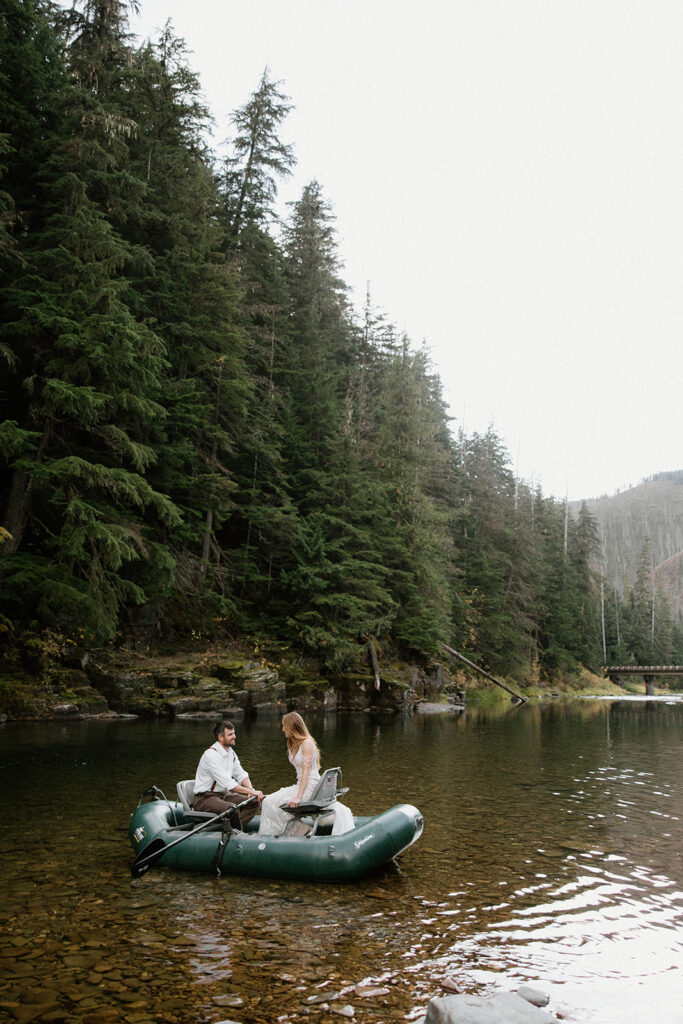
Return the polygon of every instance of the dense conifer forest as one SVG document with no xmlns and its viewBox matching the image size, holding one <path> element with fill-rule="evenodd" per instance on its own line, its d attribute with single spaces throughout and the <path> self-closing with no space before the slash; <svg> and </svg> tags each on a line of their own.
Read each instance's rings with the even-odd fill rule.
<svg viewBox="0 0 683 1024">
<path fill-rule="evenodd" d="M 46 0 L 3 0 L 0 16 L 0 257 L 2 280 L 0 343 L 0 624 L 6 637 L 49 629 L 103 643 L 134 622 L 150 622 L 167 637 L 215 630 L 278 637 L 317 657 L 328 670 L 350 664 L 371 639 L 405 650 L 434 653 L 443 639 L 493 671 L 550 677 L 603 663 L 683 661 L 683 636 L 644 560 L 627 594 L 603 583 L 597 522 L 585 505 L 576 512 L 514 477 L 506 449 L 494 430 L 469 436 L 453 428 L 429 353 L 398 332 L 367 296 L 362 309 L 353 309 L 343 277 L 332 203 L 317 180 L 308 183 L 282 223 L 275 216 L 278 184 L 294 167 L 294 150 L 285 140 L 290 101 L 268 69 L 232 119 L 227 149 L 218 156 L 207 146 L 209 115 L 181 41 L 169 25 L 155 42 L 138 45 L 128 32 L 127 5 L 119 0 L 81 0 L 68 11 Z"/>
</svg>

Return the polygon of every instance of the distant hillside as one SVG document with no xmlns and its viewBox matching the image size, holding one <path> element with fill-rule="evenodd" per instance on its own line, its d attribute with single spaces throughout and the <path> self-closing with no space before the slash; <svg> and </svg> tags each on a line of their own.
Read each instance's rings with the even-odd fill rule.
<svg viewBox="0 0 683 1024">
<path fill-rule="evenodd" d="M 614 495 L 587 500 L 585 504 L 598 521 L 602 543 L 605 577 L 622 594 L 625 583 L 633 584 L 644 543 L 649 541 L 657 576 L 665 585 L 671 597 L 672 608 L 678 610 L 679 616 L 683 616 L 683 470 L 658 474 L 627 490 Z M 569 507 L 576 513 L 583 502 L 572 502 Z"/>
<path fill-rule="evenodd" d="M 669 596 L 672 610 L 683 622 L 683 550 L 657 566 L 656 571 L 657 580 L 662 583 Z"/>
</svg>

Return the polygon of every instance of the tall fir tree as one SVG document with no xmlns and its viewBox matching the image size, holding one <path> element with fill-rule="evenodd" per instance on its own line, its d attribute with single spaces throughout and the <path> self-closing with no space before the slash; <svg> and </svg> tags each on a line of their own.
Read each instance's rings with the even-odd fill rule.
<svg viewBox="0 0 683 1024">
<path fill-rule="evenodd" d="M 635 665 L 655 665 L 655 646 L 653 620 L 655 589 L 653 575 L 653 562 L 651 545 L 648 539 L 642 546 L 635 581 L 629 595 L 628 644 Z"/>
<path fill-rule="evenodd" d="M 281 83 L 272 80 L 266 67 L 256 90 L 247 103 L 232 114 L 232 124 L 236 132 L 230 140 L 230 151 L 225 163 L 223 186 L 227 219 L 227 234 L 233 245 L 237 245 L 246 227 L 257 225 L 262 226 L 273 217 L 273 206 L 277 193 L 277 179 L 288 176 L 296 161 L 291 145 L 282 142 L 279 136 L 281 126 L 292 108 L 288 98 L 280 90 Z"/>
<path fill-rule="evenodd" d="M 157 336 L 133 315 L 125 299 L 128 287 L 124 272 L 137 255 L 113 230 L 106 214 L 128 201 L 139 185 L 127 172 L 127 142 L 133 125 L 120 111 L 120 93 L 126 84 L 127 54 L 123 36 L 122 4 L 88 2 L 84 19 L 71 11 L 70 82 L 53 101 L 62 112 L 58 140 L 42 171 L 41 220 L 29 233 L 23 249 L 26 265 L 7 291 L 10 314 L 5 330 L 20 341 L 17 364 L 25 400 L 17 418 L 20 429 L 36 438 L 30 451 L 14 461 L 5 521 L 12 540 L 3 547 L 6 590 L 22 593 L 24 602 L 46 620 L 82 627 L 99 638 L 113 635 L 122 605 L 145 600 L 144 586 L 132 579 L 131 563 L 145 561 L 154 580 L 171 570 L 167 552 L 152 541 L 147 519 L 178 523 L 179 514 L 170 500 L 152 488 L 144 476 L 156 457 L 155 441 L 164 411 L 158 400 L 164 364 L 163 346 Z"/>
<path fill-rule="evenodd" d="M 337 251 L 333 212 L 324 197 L 319 183 L 315 181 L 304 187 L 300 200 L 293 205 L 292 215 L 284 231 L 286 280 L 290 291 L 291 311 L 291 341 L 284 368 L 289 400 L 287 428 L 290 436 L 289 471 L 297 504 L 304 513 L 314 506 L 317 474 L 324 468 L 326 439 L 337 434 L 350 370 L 355 354 L 355 341 L 351 326 L 346 286 L 339 276 L 341 266 Z"/>
<path fill-rule="evenodd" d="M 128 93 L 128 114 L 139 126 L 130 146 L 132 168 L 145 183 L 144 204 L 119 226 L 122 233 L 151 256 L 151 265 L 141 265 L 131 280 L 136 310 L 164 341 L 168 364 L 163 383 L 167 419 L 159 459 L 150 476 L 156 485 L 171 495 L 183 513 L 183 525 L 165 539 L 176 563 L 173 608 L 166 601 L 164 614 L 178 624 L 194 620 L 199 598 L 207 616 L 234 607 L 235 566 L 220 531 L 234 509 L 237 486 L 233 465 L 244 429 L 245 409 L 250 389 L 244 365 L 244 334 L 240 322 L 242 286 L 221 249 L 222 233 L 219 223 L 220 198 L 211 155 L 204 140 L 210 117 L 201 99 L 199 81 L 187 64 L 186 48 L 167 24 L 158 40 L 134 53 L 134 88 Z"/>
<path fill-rule="evenodd" d="M 596 668 L 601 664 L 600 609 L 598 560 L 600 555 L 600 541 L 597 521 L 584 502 L 579 510 L 578 517 L 568 521 L 567 552 L 570 570 L 565 600 L 570 606 L 572 622 L 572 631 L 566 644 L 574 656 L 584 666 Z"/>
<path fill-rule="evenodd" d="M 469 438 L 461 436 L 458 447 L 458 505 L 454 522 L 456 562 L 462 578 L 458 590 L 464 645 L 493 671 L 520 665 L 525 660 L 524 637 L 520 632 L 520 614 L 515 615 L 512 598 L 524 584 L 524 575 L 514 556 L 516 545 L 515 482 L 509 466 L 509 456 L 492 427 L 484 435 L 474 434 Z"/>
<path fill-rule="evenodd" d="M 221 221 L 224 231 L 223 247 L 239 270 L 244 290 L 241 321 L 246 338 L 245 365 L 251 387 L 235 469 L 238 486 L 236 506 L 225 529 L 234 554 L 241 603 L 247 618 L 266 620 L 284 612 L 279 583 L 281 569 L 297 533 L 297 513 L 289 494 L 282 453 L 285 442 L 283 423 L 283 368 L 289 335 L 289 301 L 281 252 L 270 233 L 270 225 L 277 220 L 274 207 L 279 180 L 288 176 L 294 163 L 293 147 L 280 141 L 280 130 L 292 106 L 266 70 L 252 96 L 231 118 L 235 131 L 221 177 Z"/>
<path fill-rule="evenodd" d="M 429 355 L 425 350 L 413 352 L 404 337 L 395 350 L 388 355 L 383 370 L 378 405 L 378 456 L 383 482 L 383 500 L 380 504 L 378 545 L 384 564 L 391 574 L 391 592 L 397 608 L 393 631 L 395 638 L 407 647 L 434 652 L 447 633 L 451 599 L 448 565 L 450 551 L 449 508 L 451 504 L 447 483 L 450 459 L 450 442 L 445 408 L 438 379 L 430 371 Z"/>
<path fill-rule="evenodd" d="M 291 334 L 284 371 L 288 397 L 284 423 L 290 444 L 286 466 L 292 497 L 297 506 L 300 522 L 289 570 L 283 568 L 283 576 L 292 596 L 291 627 L 310 645 L 327 651 L 328 660 L 344 658 L 365 633 L 373 633 L 386 626 L 393 605 L 385 586 L 385 574 L 368 535 L 368 500 L 362 489 L 363 455 L 355 443 L 353 420 L 360 408 L 354 404 L 354 372 L 357 365 L 359 338 L 351 323 L 346 288 L 340 277 L 333 215 L 317 181 L 305 187 L 285 231 L 286 276 L 291 298 Z"/>
</svg>

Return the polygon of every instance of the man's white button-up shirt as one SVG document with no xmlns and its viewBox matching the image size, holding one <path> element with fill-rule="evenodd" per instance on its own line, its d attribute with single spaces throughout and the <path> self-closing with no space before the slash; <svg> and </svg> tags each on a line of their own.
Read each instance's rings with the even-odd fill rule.
<svg viewBox="0 0 683 1024">
<path fill-rule="evenodd" d="M 233 748 L 224 748 L 220 743 L 216 742 L 203 753 L 199 762 L 194 782 L 194 794 L 212 791 L 230 791 L 240 784 L 249 775 L 242 767 L 238 758 Z"/>
</svg>

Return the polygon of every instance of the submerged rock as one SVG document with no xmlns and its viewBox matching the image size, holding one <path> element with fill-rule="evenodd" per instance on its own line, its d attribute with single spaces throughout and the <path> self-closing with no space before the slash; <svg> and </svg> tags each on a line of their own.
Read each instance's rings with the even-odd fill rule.
<svg viewBox="0 0 683 1024">
<path fill-rule="evenodd" d="M 451 703 L 438 703 L 426 701 L 417 701 L 414 706 L 414 712 L 418 714 L 435 714 L 459 712 L 463 710 L 462 706 Z"/>
<path fill-rule="evenodd" d="M 363 998 L 376 998 L 390 994 L 391 989 L 387 986 L 382 986 L 362 985 L 362 984 L 355 987 L 354 991 L 357 996 Z"/>
<path fill-rule="evenodd" d="M 481 997 L 470 995 L 454 995 L 434 998 L 430 1001 L 423 1024 L 556 1024 L 556 1019 L 515 993 L 498 993 L 487 997 Z"/>
</svg>

